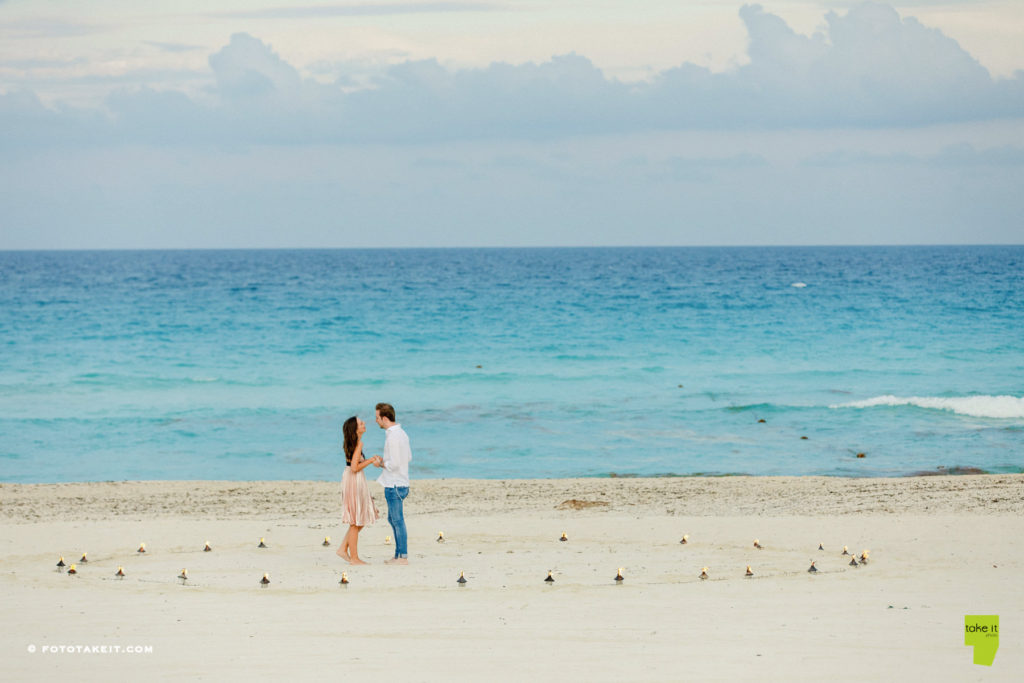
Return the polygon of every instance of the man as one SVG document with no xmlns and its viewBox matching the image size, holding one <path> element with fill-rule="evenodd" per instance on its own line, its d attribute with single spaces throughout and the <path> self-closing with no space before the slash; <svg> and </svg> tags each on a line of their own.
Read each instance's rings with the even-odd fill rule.
<svg viewBox="0 0 1024 683">
<path fill-rule="evenodd" d="M 385 497 L 388 509 L 388 520 L 394 532 L 395 544 L 395 557 L 384 562 L 387 564 L 408 565 L 407 533 L 404 519 L 403 502 L 408 495 L 410 482 L 408 469 L 412 456 L 408 437 L 400 425 L 396 421 L 394 407 L 386 403 L 378 403 L 375 408 L 376 420 L 379 427 L 385 430 L 385 439 L 382 460 L 375 464 L 383 470 L 377 481 L 384 487 Z"/>
</svg>

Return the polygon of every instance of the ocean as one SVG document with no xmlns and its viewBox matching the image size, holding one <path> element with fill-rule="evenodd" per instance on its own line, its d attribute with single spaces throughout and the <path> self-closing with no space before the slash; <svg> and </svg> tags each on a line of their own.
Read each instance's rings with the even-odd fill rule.
<svg viewBox="0 0 1024 683">
<path fill-rule="evenodd" d="M 391 402 L 412 442 L 412 478 L 520 478 L 721 475 L 899 476 L 929 472 L 1024 472 L 1024 247 L 1017 246 L 935 247 L 417 249 L 202 251 L 0 252 L 0 482 L 37 482 L 172 479 L 339 479 L 343 468 L 340 424 L 353 413 L 368 421 L 367 452 L 380 452 L 384 436 L 372 421 L 375 402 Z"/>
</svg>

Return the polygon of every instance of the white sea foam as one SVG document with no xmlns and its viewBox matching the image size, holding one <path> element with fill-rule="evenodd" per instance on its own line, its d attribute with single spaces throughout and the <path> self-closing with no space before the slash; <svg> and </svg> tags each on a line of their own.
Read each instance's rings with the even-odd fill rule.
<svg viewBox="0 0 1024 683">
<path fill-rule="evenodd" d="M 803 288 L 807 287 L 807 284 L 802 282 L 795 282 L 790 285 L 790 286 L 796 288 Z"/>
<path fill-rule="evenodd" d="M 829 406 L 834 409 L 841 408 L 866 408 L 880 406 L 897 406 L 910 405 L 928 409 L 945 410 L 964 415 L 975 417 L 1002 418 L 1024 418 L 1024 398 L 1005 395 L 999 396 L 984 395 L 964 397 L 899 397 L 891 395 L 885 395 L 864 400 Z"/>
</svg>

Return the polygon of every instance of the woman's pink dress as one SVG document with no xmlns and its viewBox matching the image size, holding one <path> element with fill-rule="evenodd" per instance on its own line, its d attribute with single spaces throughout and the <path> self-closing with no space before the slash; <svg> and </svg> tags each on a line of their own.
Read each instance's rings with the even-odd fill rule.
<svg viewBox="0 0 1024 683">
<path fill-rule="evenodd" d="M 344 471 L 342 481 L 342 523 L 359 526 L 366 526 L 372 524 L 379 518 L 379 513 L 371 496 L 363 470 L 353 474 L 351 467 L 347 466 Z"/>
</svg>

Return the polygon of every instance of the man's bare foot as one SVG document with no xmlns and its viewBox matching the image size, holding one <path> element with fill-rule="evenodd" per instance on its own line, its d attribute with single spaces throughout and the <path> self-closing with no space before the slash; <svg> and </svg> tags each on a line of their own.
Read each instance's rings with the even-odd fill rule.
<svg viewBox="0 0 1024 683">
<path fill-rule="evenodd" d="M 384 561 L 385 564 L 400 565 L 408 565 L 409 563 L 407 558 L 392 558 Z"/>
<path fill-rule="evenodd" d="M 345 548 L 341 547 L 335 552 L 338 556 L 347 561 L 350 561 L 350 558 Z"/>
<path fill-rule="evenodd" d="M 349 563 L 352 565 L 364 565 L 369 564 L 356 557 L 352 558 L 350 558 Z"/>
</svg>

